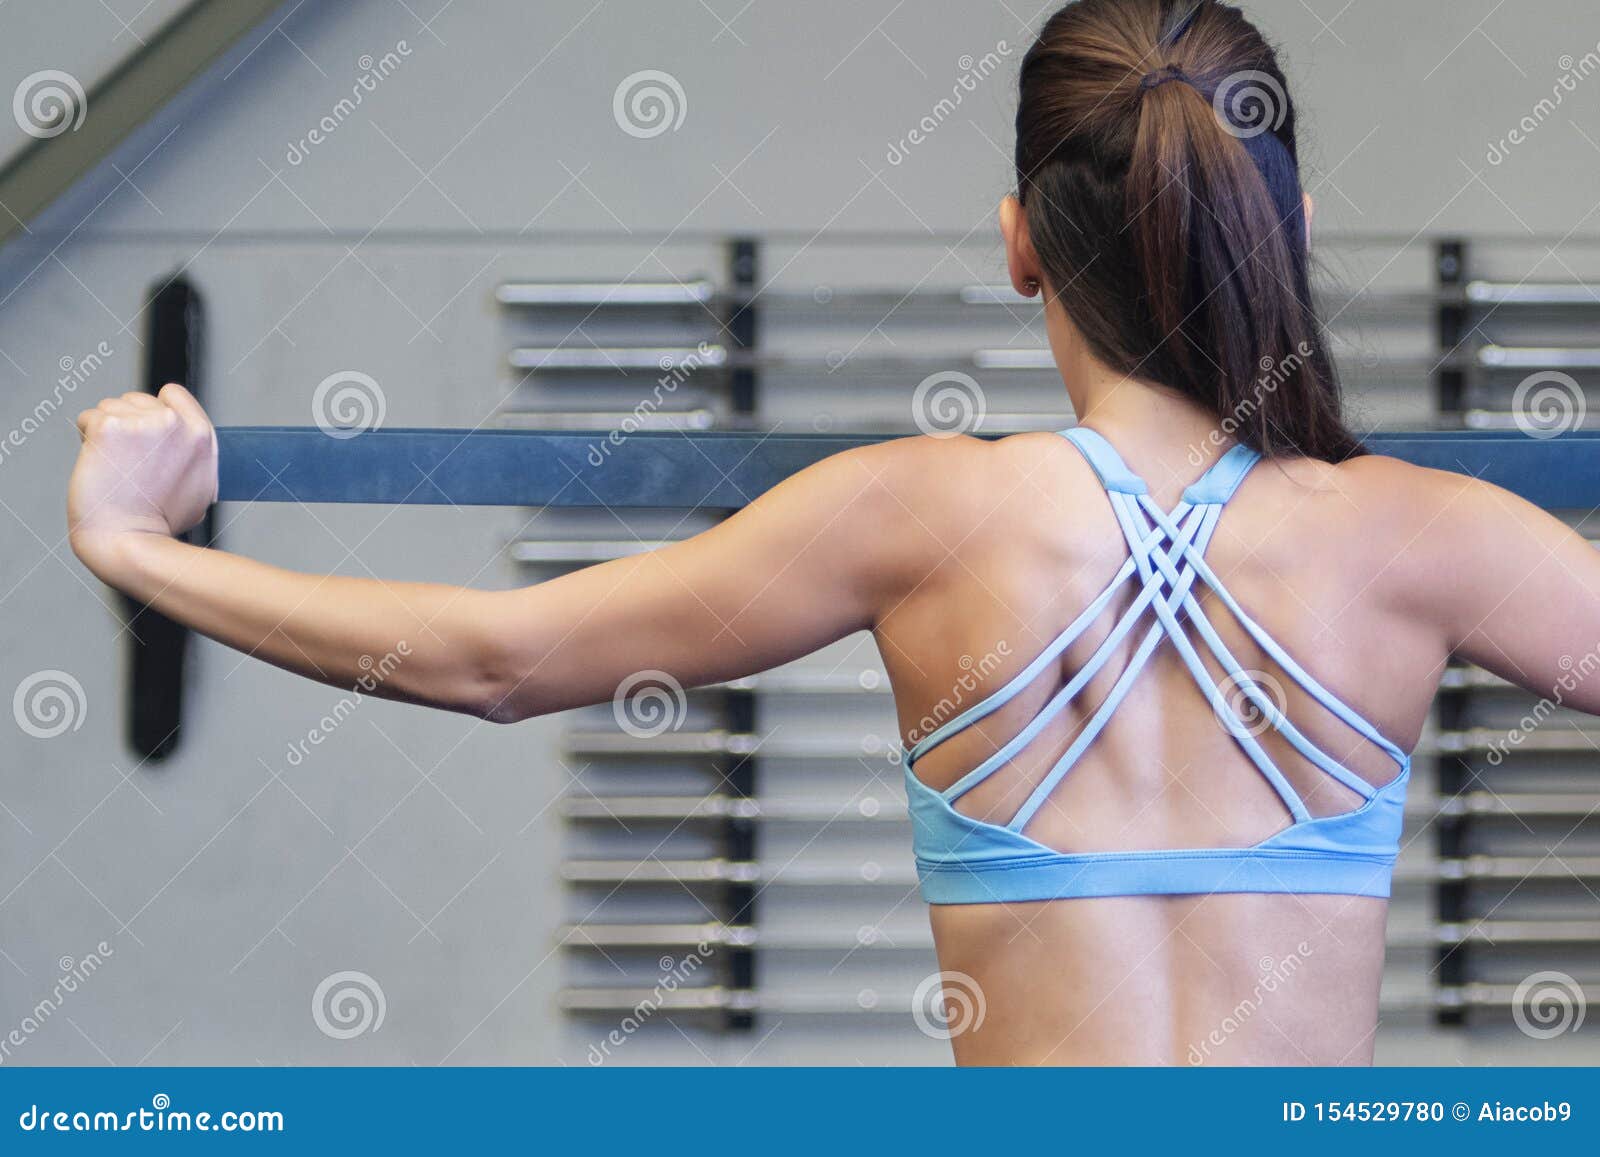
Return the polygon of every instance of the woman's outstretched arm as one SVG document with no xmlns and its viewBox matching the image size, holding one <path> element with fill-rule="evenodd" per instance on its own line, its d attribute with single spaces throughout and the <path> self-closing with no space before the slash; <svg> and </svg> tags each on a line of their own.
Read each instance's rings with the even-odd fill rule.
<svg viewBox="0 0 1600 1157">
<path fill-rule="evenodd" d="M 183 543 L 174 537 L 198 522 L 216 494 L 216 449 L 211 424 L 197 402 L 180 386 L 168 386 L 156 397 L 136 393 L 103 402 L 78 418 L 84 443 L 69 486 L 69 527 L 74 551 L 102 581 L 219 642 L 304 676 L 341 687 L 356 684 L 382 655 L 401 656 L 372 694 L 456 710 L 503 722 L 606 700 L 635 672 L 659 669 L 687 687 L 742 676 L 788 661 L 873 624 L 877 614 L 900 595 L 928 536 L 911 531 L 893 477 L 907 452 L 890 444 L 837 455 L 789 479 L 725 522 L 698 536 L 653 552 L 588 568 L 529 588 L 492 592 L 434 585 L 295 573 L 247 558 Z"/>
<path fill-rule="evenodd" d="M 1414 472 L 1420 484 L 1411 491 L 1426 518 L 1427 566 L 1420 573 L 1429 608 L 1439 616 L 1451 652 L 1557 704 L 1592 714 L 1600 714 L 1600 552 L 1562 521 L 1518 496 L 1479 480 L 1435 472 Z"/>
</svg>

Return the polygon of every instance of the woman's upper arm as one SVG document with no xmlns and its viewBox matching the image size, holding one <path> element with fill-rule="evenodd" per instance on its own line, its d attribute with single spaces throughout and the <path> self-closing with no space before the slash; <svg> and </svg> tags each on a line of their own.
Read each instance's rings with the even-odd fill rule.
<svg viewBox="0 0 1600 1157">
<path fill-rule="evenodd" d="M 496 596 L 509 690 L 505 715 L 517 718 L 608 700 L 632 674 L 661 671 L 685 687 L 740 677 L 792 660 L 852 633 L 871 628 L 879 611 L 894 597 L 917 553 L 916 535 L 906 534 L 909 460 L 916 456 L 915 439 L 846 451 L 795 474 L 720 524 L 700 534 L 654 551 L 576 571 L 545 583 Z"/>
<path fill-rule="evenodd" d="M 1600 714 L 1600 553 L 1562 521 L 1503 489 L 1474 480 L 1459 479 L 1440 520 L 1448 532 L 1437 538 L 1436 581 L 1453 652 L 1536 694 L 1555 697 L 1565 706 Z"/>
</svg>

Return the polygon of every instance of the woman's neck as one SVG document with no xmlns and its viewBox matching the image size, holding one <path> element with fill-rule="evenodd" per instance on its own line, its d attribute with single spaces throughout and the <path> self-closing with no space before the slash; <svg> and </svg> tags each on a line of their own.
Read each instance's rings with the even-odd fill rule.
<svg viewBox="0 0 1600 1157">
<path fill-rule="evenodd" d="M 1131 467 L 1159 488 L 1162 479 L 1190 481 L 1231 447 L 1236 440 L 1223 430 L 1217 416 L 1206 408 L 1156 384 L 1121 375 L 1095 360 L 1088 360 L 1065 375 L 1079 423 L 1090 426 L 1110 439 Z"/>
</svg>

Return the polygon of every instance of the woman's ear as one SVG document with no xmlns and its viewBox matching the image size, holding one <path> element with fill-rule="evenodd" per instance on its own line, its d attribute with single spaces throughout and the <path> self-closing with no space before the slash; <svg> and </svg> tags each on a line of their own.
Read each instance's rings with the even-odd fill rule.
<svg viewBox="0 0 1600 1157">
<path fill-rule="evenodd" d="M 1041 290 L 1043 279 L 1041 266 L 1032 244 L 1024 208 L 1014 195 L 1007 195 L 999 206 L 999 223 L 1006 250 L 1008 268 L 1013 288 L 1024 297 L 1035 297 Z"/>
<path fill-rule="evenodd" d="M 1303 214 L 1305 223 L 1306 239 L 1306 246 L 1309 251 L 1311 246 L 1312 224 L 1315 208 L 1314 200 L 1309 193 L 1304 193 L 1303 198 Z"/>
</svg>

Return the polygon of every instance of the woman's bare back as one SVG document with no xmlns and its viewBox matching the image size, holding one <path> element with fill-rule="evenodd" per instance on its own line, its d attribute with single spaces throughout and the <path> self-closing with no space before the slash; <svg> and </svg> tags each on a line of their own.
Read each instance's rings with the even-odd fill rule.
<svg viewBox="0 0 1600 1157">
<path fill-rule="evenodd" d="M 971 1063 L 1365 1063 L 1371 1059 L 1384 945 L 1385 901 L 1356 895 L 1244 894 L 1084 898 L 1026 903 L 934 905 L 931 915 L 942 967 L 984 1007 L 982 1023 L 954 1038 L 957 1059 Z M 1454 639 L 1439 607 L 1436 559 L 1467 481 L 1379 457 L 1335 465 L 1299 459 L 1266 460 L 1254 469 L 1225 509 L 1205 558 L 1244 608 L 1307 670 L 1406 752 L 1416 744 Z M 1101 484 L 1075 447 L 1057 435 L 1039 433 L 992 443 L 925 445 L 935 514 L 925 533 L 946 538 L 947 554 L 876 627 L 907 744 L 1008 682 L 1099 594 L 1129 554 Z M 1164 642 L 1107 725 L 1024 831 L 1060 852 L 1084 852 L 1248 846 L 1290 825 L 1285 805 L 1227 731 L 1170 644 Z M 1200 601 L 1227 646 L 1306 737 L 1375 787 L 1400 774 L 1396 762 L 1317 705 L 1208 594 Z M 1042 676 L 998 712 L 928 752 L 916 765 L 918 777 L 938 791 L 948 787 L 1020 731 L 1104 639 L 1134 592 L 1128 592 Z M 1126 665 L 1137 631 L 1067 710 L 996 774 L 959 799 L 958 812 L 1004 825 L 1057 761 Z M 1364 802 L 1263 726 L 1258 738 L 1314 817 L 1349 812 Z M 1181 451 L 1130 462 L 1165 510 L 1201 472 Z"/>
</svg>

